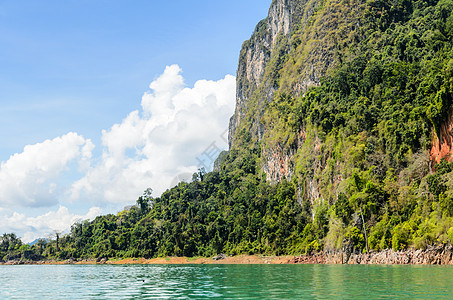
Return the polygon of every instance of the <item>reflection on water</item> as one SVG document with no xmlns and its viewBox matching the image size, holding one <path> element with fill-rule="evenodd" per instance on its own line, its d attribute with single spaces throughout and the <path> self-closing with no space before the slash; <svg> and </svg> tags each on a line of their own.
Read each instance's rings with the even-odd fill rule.
<svg viewBox="0 0 453 300">
<path fill-rule="evenodd" d="M 450 298 L 453 293 L 453 267 L 443 266 L 384 266 L 354 265 L 350 266 L 338 265 L 122 265 L 61 265 L 59 266 L 0 266 L 0 299 L 159 299 L 215 298 L 220 299 L 246 298 L 251 299 L 333 299 L 417 299 Z"/>
</svg>

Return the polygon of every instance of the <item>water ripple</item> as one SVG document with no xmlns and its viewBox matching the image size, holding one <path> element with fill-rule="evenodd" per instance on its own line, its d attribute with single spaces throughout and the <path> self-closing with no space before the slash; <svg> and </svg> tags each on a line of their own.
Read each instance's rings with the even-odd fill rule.
<svg viewBox="0 0 453 300">
<path fill-rule="evenodd" d="M 368 266 L 316 265 L 67 265 L 47 266 L 0 266 L 0 299 L 207 299 L 331 299 L 424 299 L 428 298 L 435 299 L 450 298 L 453 293 L 453 267 L 417 266 Z"/>
</svg>

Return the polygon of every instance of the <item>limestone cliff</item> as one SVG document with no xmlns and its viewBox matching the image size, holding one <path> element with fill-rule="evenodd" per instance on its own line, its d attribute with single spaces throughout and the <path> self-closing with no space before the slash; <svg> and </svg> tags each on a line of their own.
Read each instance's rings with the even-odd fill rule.
<svg viewBox="0 0 453 300">
<path fill-rule="evenodd" d="M 291 143 L 284 141 L 273 142 L 269 136 L 273 135 L 272 125 L 263 121 L 263 117 L 269 104 L 274 101 L 276 94 L 287 94 L 298 96 L 305 93 L 309 87 L 318 85 L 322 77 L 341 60 L 340 51 L 347 43 L 358 38 L 357 28 L 360 23 L 360 13 L 363 7 L 359 1 L 355 4 L 343 5 L 342 1 L 331 1 L 324 4 L 320 1 L 294 0 L 274 0 L 270 7 L 268 17 L 259 23 L 250 39 L 244 43 L 241 50 L 237 74 L 237 84 L 236 107 L 234 114 L 230 121 L 229 134 L 229 143 L 230 149 L 234 147 L 240 131 L 250 133 L 254 142 L 262 142 L 262 169 L 267 173 L 267 179 L 274 182 L 279 181 L 283 178 L 291 178 L 294 171 L 294 155 L 303 143 L 303 128 L 299 128 L 298 137 Z"/>
<path fill-rule="evenodd" d="M 284 0 L 274 0 L 270 6 L 268 17 L 260 22 L 256 27 L 254 32 L 249 40 L 242 45 L 237 73 L 236 109 L 234 114 L 230 121 L 229 134 L 229 144 L 231 149 L 236 131 L 243 120 L 247 118 L 247 113 L 252 114 L 252 110 L 258 110 L 258 115 L 254 116 L 251 130 L 253 135 L 259 140 L 261 140 L 264 128 L 261 125 L 259 119 L 262 115 L 263 104 L 267 101 L 271 101 L 274 93 L 279 88 L 275 80 L 276 73 L 282 66 L 275 66 L 275 61 L 280 62 L 289 52 L 291 48 L 288 46 L 288 42 L 293 33 L 301 30 L 306 24 L 308 20 L 313 14 L 318 4 L 316 1 Z M 254 97 L 258 98 L 258 107 L 251 107 L 249 101 Z M 271 60 L 275 60 L 271 66 Z"/>
<path fill-rule="evenodd" d="M 242 119 L 245 118 L 247 107 L 247 100 L 256 92 L 258 88 L 263 82 L 266 67 L 270 59 L 276 44 L 279 34 L 286 36 L 290 33 L 291 24 L 298 21 L 293 19 L 292 8 L 294 4 L 295 0 L 274 0 L 269 11 L 269 15 L 257 25 L 251 38 L 243 44 L 240 54 L 240 58 L 237 73 L 236 109 L 234 115 L 230 120 L 229 135 L 229 145 L 231 149 L 233 142 L 235 133 Z M 267 98 L 272 98 L 273 88 L 270 86 L 267 90 Z M 260 139 L 261 133 L 257 132 Z"/>
</svg>

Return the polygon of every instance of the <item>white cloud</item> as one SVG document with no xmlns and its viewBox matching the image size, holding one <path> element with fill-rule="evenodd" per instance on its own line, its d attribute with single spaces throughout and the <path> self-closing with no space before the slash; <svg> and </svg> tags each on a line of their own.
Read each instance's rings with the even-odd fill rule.
<svg viewBox="0 0 453 300">
<path fill-rule="evenodd" d="M 90 219 L 99 214 L 100 208 L 94 207 L 84 216 L 72 214 L 64 205 L 68 202 L 76 202 L 78 207 L 100 206 L 104 208 L 116 209 L 125 205 L 132 204 L 146 188 L 151 187 L 157 196 L 179 180 L 187 180 L 201 165 L 198 158 L 207 165 L 212 164 L 215 154 L 227 148 L 226 134 L 229 118 L 234 113 L 235 97 L 235 77 L 228 75 L 217 81 L 199 80 L 191 88 L 185 85 L 179 66 L 173 65 L 167 67 L 162 75 L 150 84 L 150 90 L 143 95 L 140 110 L 130 112 L 121 122 L 102 132 L 102 156 L 92 157 L 94 146 L 90 140 L 72 132 L 57 138 L 25 147 L 22 153 L 15 154 L 0 164 L 0 230 L 4 232 L 15 232 L 23 237 L 26 242 L 55 231 L 66 231 L 77 219 Z M 23 213 L 13 212 L 19 208 L 32 208 L 36 214 L 35 208 L 54 210 L 37 217 L 30 217 Z"/>
<path fill-rule="evenodd" d="M 84 215 L 79 215 L 71 214 L 67 208 L 61 205 L 58 210 L 49 212 L 43 215 L 35 217 L 28 217 L 24 214 L 15 212 L 11 215 L 5 215 L 0 218 L 0 227 L 5 232 L 14 232 L 22 237 L 22 241 L 26 243 L 30 242 L 38 238 L 44 238 L 55 232 L 64 232 L 68 230 L 72 224 L 78 221 L 85 220 L 91 220 L 103 211 L 98 207 L 93 207 Z"/>
<path fill-rule="evenodd" d="M 47 140 L 41 143 L 26 146 L 22 153 L 18 153 L 11 156 L 7 161 L 0 164 L 0 206 L 5 207 L 20 206 L 37 207 L 50 206 L 56 204 L 59 196 L 58 191 L 60 187 L 58 184 L 59 176 L 62 172 L 66 170 L 71 162 L 76 161 L 80 161 L 80 167 L 88 168 L 92 150 L 94 146 L 90 140 L 86 140 L 81 136 L 75 133 L 69 133 L 51 140 Z"/>
<path fill-rule="evenodd" d="M 127 204 L 135 200 L 142 191 L 148 187 L 152 187 L 157 195 L 163 192 L 177 175 L 195 172 L 199 166 L 197 159 L 210 145 L 221 150 L 228 148 L 224 134 L 228 126 L 228 121 L 234 110 L 235 98 L 235 78 L 229 75 L 218 81 L 199 80 L 192 88 L 185 87 L 179 66 L 173 65 L 167 67 L 162 75 L 150 84 L 150 91 L 145 93 L 142 98 L 142 111 L 133 111 L 121 122 L 102 132 L 103 153 L 101 161 L 89 169 L 84 177 L 72 184 L 71 199 L 89 198 L 106 202 Z"/>
</svg>

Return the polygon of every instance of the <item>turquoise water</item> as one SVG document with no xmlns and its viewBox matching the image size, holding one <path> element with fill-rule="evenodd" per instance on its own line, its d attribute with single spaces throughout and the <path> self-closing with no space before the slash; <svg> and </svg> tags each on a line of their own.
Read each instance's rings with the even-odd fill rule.
<svg viewBox="0 0 453 300">
<path fill-rule="evenodd" d="M 0 266 L 0 299 L 190 299 L 214 298 L 221 299 L 444 299 L 453 297 L 453 267 L 443 266 L 404 266 L 316 265 L 70 265 L 48 266 Z"/>
</svg>

